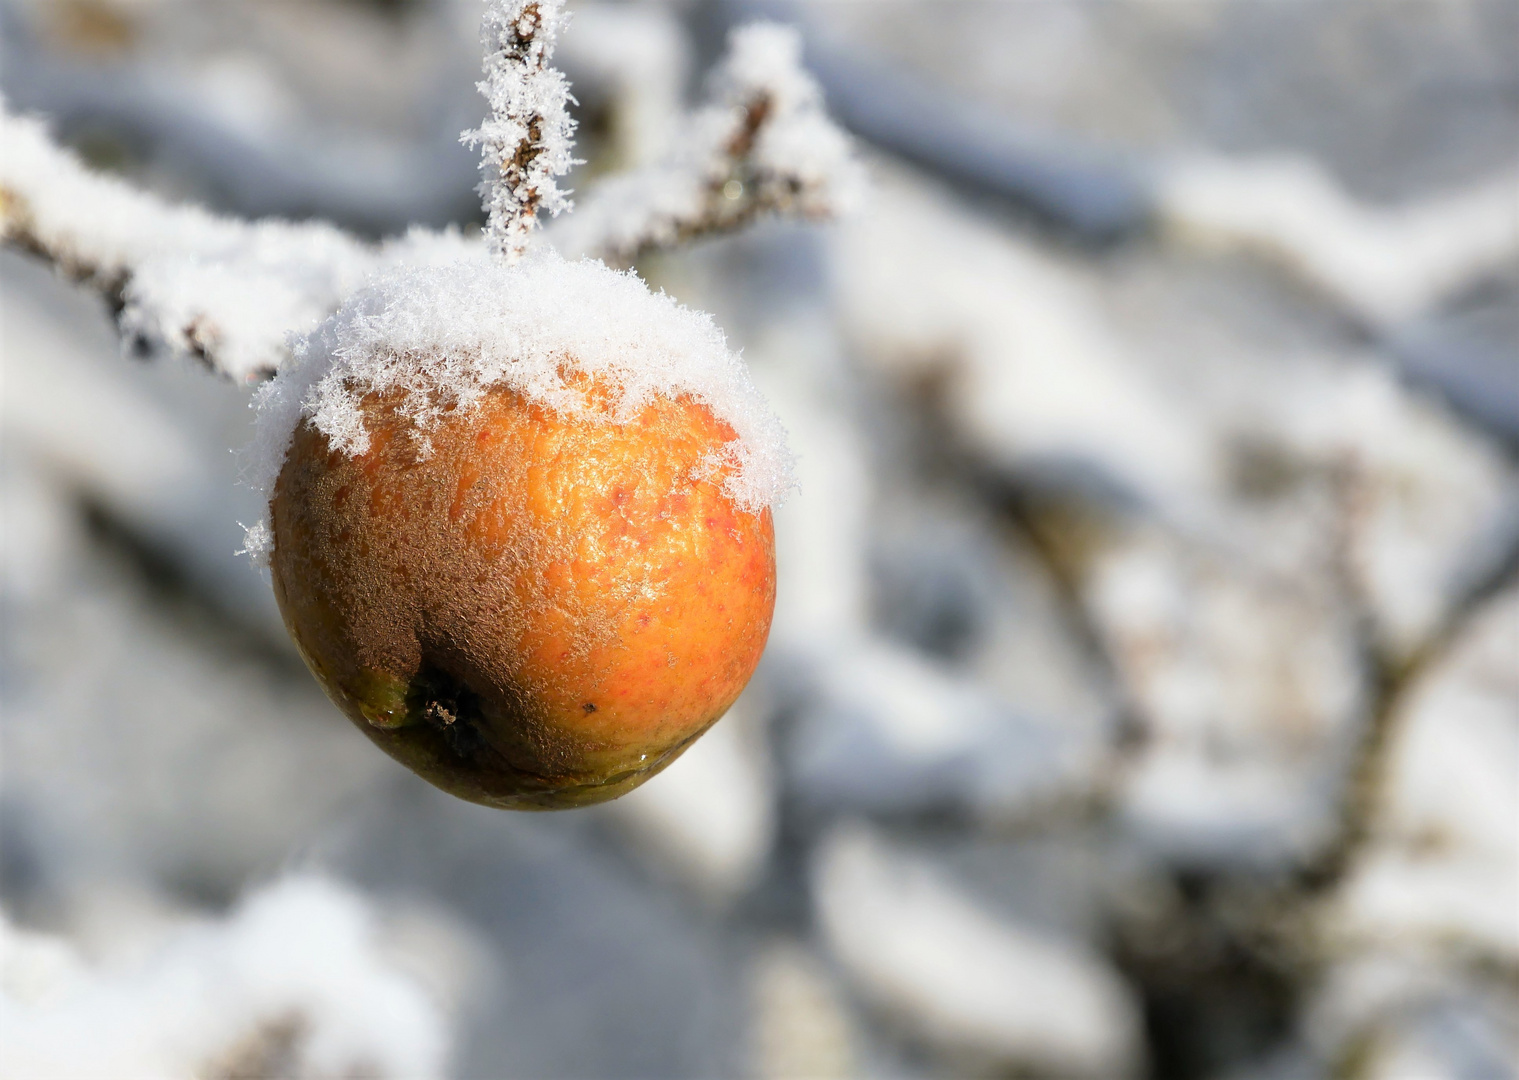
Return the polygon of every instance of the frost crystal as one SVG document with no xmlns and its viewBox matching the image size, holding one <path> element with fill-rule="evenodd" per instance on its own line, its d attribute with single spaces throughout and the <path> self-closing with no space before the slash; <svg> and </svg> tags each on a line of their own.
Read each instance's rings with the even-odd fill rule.
<svg viewBox="0 0 1519 1080">
<path fill-rule="evenodd" d="M 493 112 L 479 129 L 464 132 L 460 139 L 468 145 L 483 145 L 482 170 L 487 176 L 479 187 L 488 214 L 487 235 L 492 249 L 512 260 L 521 256 L 540 207 L 555 215 L 572 205 L 554 181 L 575 163 L 571 153 L 575 121 L 567 114 L 568 84 L 560 72 L 548 66 L 559 31 L 564 22 L 563 0 L 493 0 L 486 12 L 482 32 L 486 53 L 484 64 L 486 78 L 477 85 Z"/>
</svg>

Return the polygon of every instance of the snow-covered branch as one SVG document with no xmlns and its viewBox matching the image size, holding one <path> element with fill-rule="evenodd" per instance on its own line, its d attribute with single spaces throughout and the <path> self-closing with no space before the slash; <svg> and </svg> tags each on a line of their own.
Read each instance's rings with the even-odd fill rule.
<svg viewBox="0 0 1519 1080">
<path fill-rule="evenodd" d="M 286 336 L 312 328 L 379 267 L 404 263 L 442 261 L 470 250 L 458 234 L 415 231 L 376 247 L 323 222 L 250 221 L 216 215 L 195 206 L 173 205 L 118 180 L 89 171 L 75 155 L 53 144 L 42 122 L 0 111 L 0 132 L 7 150 L 0 162 L 0 239 L 48 258 L 71 277 L 101 292 L 116 310 L 124 339 L 137 349 L 192 357 L 235 381 L 251 381 L 271 374 L 286 358 Z"/>
<path fill-rule="evenodd" d="M 124 339 L 135 349 L 193 358 L 237 382 L 255 381 L 276 371 L 288 356 L 287 338 L 313 328 L 379 270 L 483 257 L 485 248 L 455 232 L 412 231 L 377 245 L 322 222 L 248 221 L 166 201 L 88 168 L 71 152 L 54 144 L 40 120 L 13 115 L 0 104 L 0 126 L 7 152 L 0 164 L 0 240 L 46 257 L 70 276 L 102 293 L 116 312 Z M 713 100 L 681 126 L 688 133 L 659 163 L 607 181 L 569 225 L 553 230 L 551 242 L 567 254 L 588 253 L 623 263 L 653 249 L 743 227 L 767 212 L 823 217 L 847 205 L 861 183 L 846 137 L 827 119 L 816 84 L 800 66 L 800 41 L 792 30 L 757 24 L 734 32 L 729 53 L 712 77 Z M 563 18 L 559 2 L 493 4 L 486 15 L 487 79 L 480 84 L 495 113 L 472 137 L 485 145 L 485 161 L 497 174 L 484 185 L 491 248 L 510 256 L 521 250 L 538 209 L 559 210 L 569 205 L 553 180 L 571 164 L 565 79 L 546 64 Z"/>
<path fill-rule="evenodd" d="M 572 204 L 554 181 L 575 163 L 571 153 L 575 122 L 567 113 L 568 85 L 562 73 L 549 66 L 556 38 L 564 22 L 563 0 L 497 0 L 488 7 L 483 26 L 486 78 L 477 85 L 493 111 L 481 127 L 460 136 L 467 145 L 481 145 L 484 180 L 479 188 L 488 214 L 487 234 L 491 249 L 514 260 L 521 255 L 540 208 L 555 216 Z"/>
<path fill-rule="evenodd" d="M 680 133 L 662 158 L 649 166 L 609 180 L 596 187 L 575 215 L 549 233 L 550 242 L 568 255 L 589 253 L 627 264 L 642 254 L 712 234 L 733 231 L 768 213 L 824 218 L 850 206 L 861 187 L 861 171 L 851 152 L 849 140 L 827 117 L 818 85 L 801 65 L 802 40 L 792 28 L 759 22 L 732 32 L 726 57 L 710 77 L 710 102 L 677 126 Z"/>
</svg>

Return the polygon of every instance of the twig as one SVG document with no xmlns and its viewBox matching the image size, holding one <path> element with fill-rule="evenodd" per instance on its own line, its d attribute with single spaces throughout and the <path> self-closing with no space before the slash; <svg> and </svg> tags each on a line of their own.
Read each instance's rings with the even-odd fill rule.
<svg viewBox="0 0 1519 1080">
<path fill-rule="evenodd" d="M 311 329 L 376 270 L 399 263 L 434 263 L 478 254 L 457 232 L 414 231 L 379 245 L 367 243 L 324 222 L 249 221 L 213 214 L 197 206 L 173 205 L 121 181 L 89 170 L 75 155 L 53 143 L 41 121 L 9 114 L 0 102 L 0 135 L 6 150 L 0 161 L 0 241 L 47 259 L 74 280 L 100 293 L 111 307 L 128 348 L 141 353 L 165 353 L 192 359 L 237 382 L 254 382 L 271 375 L 287 358 L 287 336 Z"/>
<path fill-rule="evenodd" d="M 566 195 L 554 181 L 576 163 L 571 154 L 575 122 L 568 114 L 569 87 L 561 72 L 548 66 L 558 34 L 564 22 L 563 0 L 496 0 L 487 8 L 482 31 L 486 52 L 484 67 L 486 78 L 477 85 L 492 107 L 492 114 L 479 129 L 464 132 L 460 139 L 468 145 L 482 145 L 482 170 L 487 175 L 479 188 L 488 216 L 487 239 L 491 250 L 513 262 L 521 256 L 540 209 L 555 215 L 572 206 Z"/>
<path fill-rule="evenodd" d="M 1483 603 L 1519 579 L 1519 530 L 1515 530 L 1498 552 L 1468 582 L 1437 624 L 1412 651 L 1397 654 L 1380 639 L 1368 601 L 1363 598 L 1347 565 L 1341 569 L 1347 598 L 1356 606 L 1358 639 L 1368 694 L 1364 724 L 1349 761 L 1342 790 L 1337 830 L 1315 859 L 1300 874 L 1300 882 L 1312 891 L 1325 891 L 1340 881 L 1370 836 L 1383 805 L 1385 780 L 1403 703 L 1410 687 L 1448 652 Z M 1346 494 L 1347 528 L 1353 528 L 1354 494 Z M 1355 481 L 1347 477 L 1346 488 Z"/>
</svg>

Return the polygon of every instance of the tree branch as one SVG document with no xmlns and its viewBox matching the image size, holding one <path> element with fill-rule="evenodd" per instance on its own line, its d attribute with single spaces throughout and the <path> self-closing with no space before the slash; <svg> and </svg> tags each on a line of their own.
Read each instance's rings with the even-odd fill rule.
<svg viewBox="0 0 1519 1080">
<path fill-rule="evenodd" d="M 103 294 L 116 316 L 125 341 L 136 351 L 189 357 L 236 382 L 250 382 L 269 376 L 287 357 L 286 337 L 313 327 L 378 268 L 398 263 L 436 262 L 467 255 L 471 249 L 457 232 L 435 233 L 419 230 L 375 246 L 322 222 L 249 221 L 216 215 L 196 206 L 176 206 L 113 178 L 92 172 L 73 154 L 53 144 L 42 122 L 12 115 L 0 103 L 0 134 L 7 150 L 0 162 L 0 241 L 47 258 L 71 278 Z"/>
</svg>

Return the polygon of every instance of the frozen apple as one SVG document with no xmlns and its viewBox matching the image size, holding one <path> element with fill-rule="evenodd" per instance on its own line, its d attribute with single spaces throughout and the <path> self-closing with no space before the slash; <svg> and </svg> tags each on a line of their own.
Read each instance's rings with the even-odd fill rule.
<svg viewBox="0 0 1519 1080">
<path fill-rule="evenodd" d="M 512 265 L 478 260 L 396 274 L 357 296 L 297 349 L 297 362 L 264 392 L 260 417 L 273 475 L 266 545 L 281 613 L 308 664 L 336 703 L 375 743 L 431 782 L 465 799 L 506 808 L 556 808 L 611 799 L 659 771 L 723 714 L 749 680 L 764 647 L 774 603 L 775 567 L 770 505 L 790 482 L 781 430 L 711 321 L 602 266 L 543 256 Z"/>
</svg>

